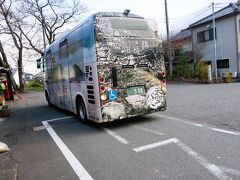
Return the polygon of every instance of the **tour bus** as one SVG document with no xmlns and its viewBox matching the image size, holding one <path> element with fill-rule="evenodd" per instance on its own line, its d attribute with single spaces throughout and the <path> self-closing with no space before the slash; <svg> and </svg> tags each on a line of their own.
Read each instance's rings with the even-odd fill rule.
<svg viewBox="0 0 240 180">
<path fill-rule="evenodd" d="M 60 37 L 47 47 L 43 54 L 43 60 L 45 75 L 45 93 L 46 99 L 49 104 L 74 113 L 82 121 L 90 120 L 100 123 L 142 115 L 166 110 L 166 84 L 164 60 L 160 40 L 157 33 L 157 25 L 155 21 L 138 16 L 125 11 L 124 13 L 113 13 L 105 12 L 93 14 L 73 29 L 64 35 Z"/>
</svg>

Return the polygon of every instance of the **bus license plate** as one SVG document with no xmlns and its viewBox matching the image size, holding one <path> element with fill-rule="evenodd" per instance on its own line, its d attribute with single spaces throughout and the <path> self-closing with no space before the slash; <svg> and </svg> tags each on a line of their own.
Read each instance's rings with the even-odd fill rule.
<svg viewBox="0 0 240 180">
<path fill-rule="evenodd" d="M 145 94 L 145 90 L 144 86 L 137 86 L 133 87 L 130 87 L 126 90 L 128 90 L 128 96 L 135 95 L 144 95 Z"/>
</svg>

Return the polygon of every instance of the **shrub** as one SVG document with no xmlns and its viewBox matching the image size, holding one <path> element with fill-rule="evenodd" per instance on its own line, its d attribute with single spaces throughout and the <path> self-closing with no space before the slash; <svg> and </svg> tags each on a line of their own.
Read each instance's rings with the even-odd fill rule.
<svg viewBox="0 0 240 180">
<path fill-rule="evenodd" d="M 231 72 L 229 72 L 226 76 L 226 82 L 230 82 L 228 83 L 233 82 L 233 77 Z"/>
<path fill-rule="evenodd" d="M 195 66 L 195 77 L 197 77 L 201 79 L 202 80 L 208 80 L 208 64 L 201 60 L 198 60 Z"/>
<path fill-rule="evenodd" d="M 180 78 L 189 78 L 193 77 L 193 71 L 189 64 L 187 62 L 187 58 L 186 53 L 181 52 L 183 53 L 180 54 L 180 58 L 179 62 L 180 61 L 176 66 L 174 72 L 174 76 Z"/>
<path fill-rule="evenodd" d="M 26 85 L 26 87 L 31 88 L 38 87 L 42 87 L 43 86 L 40 82 L 36 81 L 29 81 Z"/>
</svg>

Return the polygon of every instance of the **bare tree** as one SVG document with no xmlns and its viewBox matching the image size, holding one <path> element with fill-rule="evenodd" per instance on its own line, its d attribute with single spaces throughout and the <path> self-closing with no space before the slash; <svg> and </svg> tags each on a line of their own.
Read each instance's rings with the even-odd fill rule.
<svg viewBox="0 0 240 180">
<path fill-rule="evenodd" d="M 0 66 L 1 66 L 8 69 L 8 73 L 9 73 L 8 75 L 11 82 L 11 84 L 16 91 L 17 89 L 17 85 L 15 81 L 15 80 L 10 72 L 10 66 L 8 62 L 7 57 L 5 52 L 1 41 L 0 42 L 0 56 L 1 54 L 0 59 Z"/>
<path fill-rule="evenodd" d="M 23 36 L 22 32 L 18 31 L 18 28 L 16 27 L 20 26 L 20 23 L 18 18 L 15 17 L 17 17 L 13 10 L 14 9 L 12 5 L 12 0 L 1 0 L 0 5 L 0 11 L 1 19 L 4 23 L 4 25 L 1 23 L 2 32 L 0 33 L 8 34 L 11 36 L 14 44 L 17 49 L 18 53 L 17 63 L 19 76 L 20 91 L 24 91 L 23 71 Z"/>
<path fill-rule="evenodd" d="M 69 1 L 63 0 L 18 0 L 19 5 L 20 9 L 19 9 L 25 17 L 28 17 L 30 23 L 26 24 L 27 28 L 23 29 L 20 28 L 20 30 L 29 43 L 30 47 L 38 53 L 42 53 L 42 50 L 49 44 L 53 43 L 56 33 L 64 26 L 70 23 L 74 19 L 79 18 L 81 14 L 86 12 L 87 10 L 82 3 L 78 0 L 67 0 Z"/>
</svg>

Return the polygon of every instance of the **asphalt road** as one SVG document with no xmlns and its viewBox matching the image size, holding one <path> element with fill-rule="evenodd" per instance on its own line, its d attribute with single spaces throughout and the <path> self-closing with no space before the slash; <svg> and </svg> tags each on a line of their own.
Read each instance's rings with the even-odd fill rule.
<svg viewBox="0 0 240 180">
<path fill-rule="evenodd" d="M 103 124 L 97 124 L 91 123 L 83 124 L 70 114 L 55 108 L 48 108 L 42 93 L 29 93 L 24 95 L 24 100 L 19 101 L 15 104 L 12 116 L 8 119 L 4 119 L 0 133 L 0 142 L 7 142 L 11 149 L 11 158 L 17 165 L 17 180 L 44 179 L 98 179 L 102 180 L 121 179 L 161 179 L 192 180 L 203 179 L 210 180 L 240 179 L 240 140 L 240 134 L 239 105 L 238 101 L 240 84 L 202 85 L 178 84 L 168 84 L 168 110 L 163 113 L 157 113 L 126 120 Z"/>
</svg>

